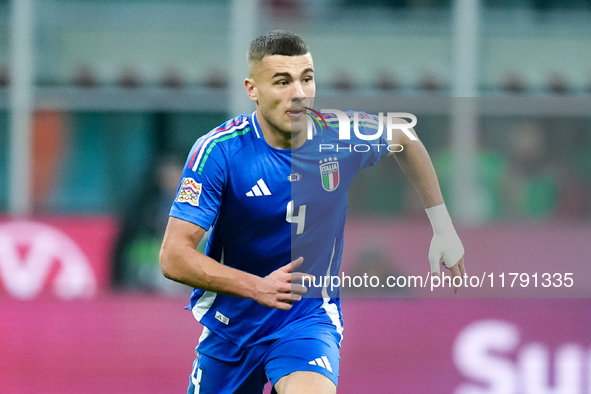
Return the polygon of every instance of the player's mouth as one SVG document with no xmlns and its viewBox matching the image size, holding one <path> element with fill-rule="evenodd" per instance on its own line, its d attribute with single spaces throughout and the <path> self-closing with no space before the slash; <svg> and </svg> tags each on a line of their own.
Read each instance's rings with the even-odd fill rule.
<svg viewBox="0 0 591 394">
<path fill-rule="evenodd" d="M 305 108 L 301 107 L 299 108 L 291 108 L 291 109 L 287 111 L 288 116 L 292 117 L 293 118 L 297 118 L 301 117 L 304 112 L 305 112 Z"/>
</svg>

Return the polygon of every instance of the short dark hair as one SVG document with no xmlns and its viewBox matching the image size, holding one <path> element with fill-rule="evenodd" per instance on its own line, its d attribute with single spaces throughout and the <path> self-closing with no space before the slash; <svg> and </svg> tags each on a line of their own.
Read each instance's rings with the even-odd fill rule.
<svg viewBox="0 0 591 394">
<path fill-rule="evenodd" d="M 248 54 L 248 63 L 251 64 L 253 62 L 262 60 L 264 56 L 276 55 L 293 56 L 298 56 L 307 54 L 310 51 L 308 47 L 301 37 L 293 33 L 281 30 L 273 30 L 257 37 L 251 43 Z"/>
</svg>

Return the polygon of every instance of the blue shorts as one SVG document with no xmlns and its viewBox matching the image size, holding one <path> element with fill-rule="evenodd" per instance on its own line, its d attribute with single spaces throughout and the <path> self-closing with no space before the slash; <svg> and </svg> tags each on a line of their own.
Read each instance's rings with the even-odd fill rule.
<svg viewBox="0 0 591 394">
<path fill-rule="evenodd" d="M 241 394 L 262 393 L 265 385 L 269 381 L 274 386 L 280 378 L 297 371 L 311 371 L 319 373 L 327 377 L 337 385 L 339 373 L 339 347 L 340 335 L 328 330 L 320 330 L 312 328 L 305 336 L 295 338 L 291 337 L 286 337 L 261 343 L 242 349 L 239 356 L 228 358 L 214 354 L 205 355 L 197 349 L 197 358 L 193 364 L 193 368 L 190 379 L 188 394 L 207 394 L 230 393 Z"/>
</svg>

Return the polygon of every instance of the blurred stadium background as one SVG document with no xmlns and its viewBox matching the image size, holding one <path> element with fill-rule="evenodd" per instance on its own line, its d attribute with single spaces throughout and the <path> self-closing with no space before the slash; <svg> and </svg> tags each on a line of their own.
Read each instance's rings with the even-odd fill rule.
<svg viewBox="0 0 591 394">
<path fill-rule="evenodd" d="M 278 28 L 297 32 L 309 43 L 314 57 L 319 96 L 400 99 L 479 97 L 453 105 L 417 107 L 417 130 L 434 160 L 448 205 L 466 247 L 469 272 L 563 272 L 571 266 L 587 267 L 591 245 L 591 0 L 193 0 L 0 0 L 0 393 L 184 392 L 200 327 L 183 308 L 191 290 L 163 279 L 158 266 L 158 249 L 185 156 L 196 139 L 231 116 L 254 109 L 242 91 L 247 44 L 259 33 Z M 536 298 L 484 299 L 467 291 L 469 297 L 454 299 L 394 299 L 403 293 L 364 293 L 343 301 L 345 320 L 340 393 L 462 393 L 591 394 L 591 293 L 556 300 L 536 292 Z M 348 243 L 342 266 L 347 273 L 404 274 L 426 273 L 430 227 L 411 187 L 393 160 L 361 173 L 352 186 Z M 573 280 L 591 285 L 590 269 L 582 268 Z"/>
</svg>

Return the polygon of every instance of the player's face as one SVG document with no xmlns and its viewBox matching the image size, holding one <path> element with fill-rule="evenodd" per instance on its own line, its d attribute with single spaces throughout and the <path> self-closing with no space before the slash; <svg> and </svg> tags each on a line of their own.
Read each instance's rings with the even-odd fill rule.
<svg viewBox="0 0 591 394">
<path fill-rule="evenodd" d="M 306 130 L 307 120 L 303 107 L 311 107 L 315 91 L 315 86 L 312 55 L 308 53 L 300 56 L 286 56 L 278 55 L 266 56 L 251 67 L 250 77 L 245 81 L 250 98 L 257 102 L 257 111 L 259 123 L 264 130 L 276 135 L 282 135 L 286 138 L 292 139 Z"/>
</svg>

